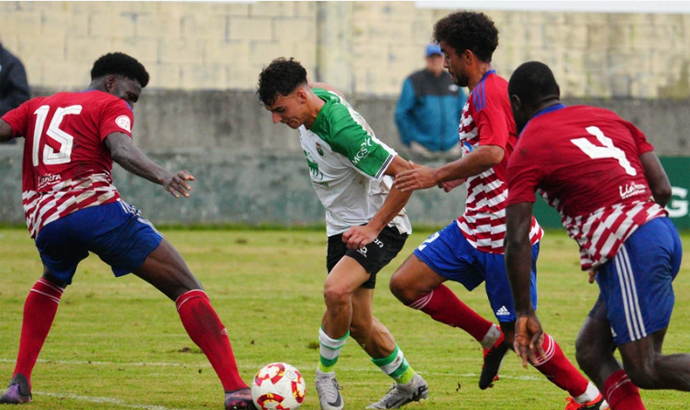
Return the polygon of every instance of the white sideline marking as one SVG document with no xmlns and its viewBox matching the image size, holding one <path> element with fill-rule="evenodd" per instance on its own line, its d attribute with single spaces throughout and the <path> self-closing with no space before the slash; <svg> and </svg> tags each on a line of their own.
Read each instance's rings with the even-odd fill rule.
<svg viewBox="0 0 690 410">
<path fill-rule="evenodd" d="M 165 362 L 129 362 L 129 363 L 93 361 L 63 360 L 52 360 L 40 359 L 36 362 L 51 364 L 86 365 L 108 366 L 165 367 L 192 367 L 197 368 L 201 367 L 208 368 L 212 366 L 208 363 L 187 363 Z M 432 372 L 419 372 L 423 375 L 439 376 L 460 377 L 470 378 L 479 377 L 479 374 L 471 373 L 457 374 L 445 372 L 444 373 Z M 351 367 L 339 367 L 338 371 L 379 373 L 381 371 L 374 367 L 361 368 Z M 515 376 L 500 374 L 501 379 L 526 380 L 543 381 L 545 377 L 525 376 Z M 247 369 L 258 369 L 263 365 L 259 364 L 238 364 L 238 368 Z M 7 363 L 16 363 L 15 359 L 0 358 L 0 362 Z M 300 369 L 306 369 L 311 368 L 309 364 L 296 365 Z"/>
<path fill-rule="evenodd" d="M 102 397 L 96 397 L 77 395 L 65 393 L 35 392 L 32 394 L 37 395 L 59 398 L 63 398 L 76 400 L 102 404 L 115 405 L 121 407 L 136 409 L 155 410 L 182 410 L 180 409 L 173 409 L 162 406 L 152 405 L 133 404 L 117 399 Z"/>
</svg>

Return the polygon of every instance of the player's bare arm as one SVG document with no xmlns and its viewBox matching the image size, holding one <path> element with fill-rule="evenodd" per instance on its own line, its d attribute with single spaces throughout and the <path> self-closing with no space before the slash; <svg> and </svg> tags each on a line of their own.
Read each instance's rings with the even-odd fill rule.
<svg viewBox="0 0 690 410">
<path fill-rule="evenodd" d="M 343 241 L 346 242 L 349 249 L 357 249 L 365 246 L 373 241 L 379 234 L 405 206 L 413 191 L 404 192 L 393 186 L 382 206 L 367 225 L 351 227 L 348 231 L 343 234 Z M 403 171 L 412 168 L 411 164 L 397 155 L 386 170 L 385 174 L 393 177 Z"/>
<path fill-rule="evenodd" d="M 468 154 L 457 160 L 438 168 L 433 168 L 425 166 L 421 166 L 414 169 L 405 171 L 397 175 L 394 186 L 404 192 L 430 188 L 447 182 L 461 180 L 471 176 L 478 175 L 503 161 L 504 153 L 503 148 L 493 145 L 483 145 Z"/>
<path fill-rule="evenodd" d="M 532 210 L 533 204 L 528 201 L 507 206 L 506 211 L 506 233 L 504 241 L 505 261 L 514 301 L 517 319 L 515 326 L 514 349 L 521 358 L 525 368 L 529 362 L 538 364 L 536 355 L 546 358 L 542 346 L 544 335 L 530 298 L 531 270 L 532 255 L 529 233 L 531 228 Z"/>
<path fill-rule="evenodd" d="M 670 200 L 672 194 L 672 190 L 670 182 L 657 156 L 653 151 L 649 151 L 640 155 L 639 158 L 643 167 L 651 190 L 654 198 L 655 202 L 662 206 L 666 206 Z"/>
<path fill-rule="evenodd" d="M 105 142 L 112 155 L 112 159 L 126 170 L 134 174 L 150 181 L 161 185 L 176 198 L 181 196 L 188 197 L 191 190 L 191 186 L 185 181 L 191 181 L 195 179 L 187 170 L 171 173 L 161 167 L 152 161 L 141 152 L 133 143 L 131 138 L 127 134 L 115 132 L 106 137 Z"/>
<path fill-rule="evenodd" d="M 0 142 L 4 142 L 8 141 L 12 138 L 13 134 L 13 132 L 12 128 L 6 121 L 2 120 L 0 120 Z"/>
</svg>

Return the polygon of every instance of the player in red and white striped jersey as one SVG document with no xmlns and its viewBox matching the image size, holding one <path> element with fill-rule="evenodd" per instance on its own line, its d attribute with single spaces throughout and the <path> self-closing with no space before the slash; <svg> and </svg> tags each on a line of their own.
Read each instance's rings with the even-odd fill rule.
<svg viewBox="0 0 690 410">
<path fill-rule="evenodd" d="M 26 301 L 17 363 L 9 386 L 0 397 L 0 403 L 16 404 L 31 401 L 31 373 L 54 319 L 62 293 L 72 280 L 79 262 L 93 252 L 112 267 L 115 277 L 132 273 L 150 283 L 175 302 L 183 325 L 194 342 L 204 351 L 220 378 L 226 393 L 225 409 L 253 409 L 250 391 L 239 375 L 226 330 L 213 308 L 201 284 L 190 271 L 175 248 L 161 236 L 137 209 L 123 202 L 112 183 L 111 172 L 113 160 L 130 172 L 161 185 L 176 197 L 189 195 L 191 175 L 186 171 L 168 172 L 150 160 L 133 145 L 131 130 L 133 120 L 132 105 L 137 102 L 143 88 L 148 84 L 149 76 L 144 67 L 135 59 L 122 53 L 105 54 L 95 62 L 91 74 L 92 82 L 86 91 L 78 93 L 62 93 L 30 100 L 0 118 L 0 143 L 18 137 L 25 137 L 22 177 L 23 202 L 27 223 L 44 265 L 43 277 L 34 285 Z"/>
<path fill-rule="evenodd" d="M 498 32 L 491 20 L 482 13 L 459 12 L 449 15 L 435 24 L 434 35 L 445 55 L 445 65 L 457 85 L 470 87 L 470 96 L 463 112 L 459 130 L 463 151 L 462 158 L 436 169 L 424 166 L 396 175 L 395 185 L 403 191 L 430 188 L 438 185 L 447 191 L 458 185 L 458 180 L 467 182 L 466 210 L 462 216 L 419 246 L 391 278 L 391 290 L 404 304 L 423 311 L 443 323 L 466 330 L 487 349 L 479 386 L 483 389 L 490 386 L 505 354 L 513 342 L 515 318 L 512 296 L 504 264 L 503 243 L 505 232 L 505 209 L 507 202 L 506 166 L 518 139 L 508 98 L 506 81 L 495 73 L 491 66 L 491 57 L 498 43 Z M 606 404 L 597 388 L 586 380 L 564 355 L 554 340 L 548 335 L 545 342 L 550 346 L 549 352 L 535 367 L 555 384 L 570 393 L 568 409 L 605 409 Z M 442 283 L 447 280 L 457 281 L 471 291 L 484 281 L 488 298 L 503 333 L 464 304 Z M 536 305 L 536 261 L 543 232 L 535 219 L 530 218 L 530 278 L 525 282 L 530 289 L 530 299 Z"/>
<path fill-rule="evenodd" d="M 529 276 L 529 223 L 537 189 L 559 211 L 568 233 L 580 246 L 582 270 L 594 269 L 601 294 L 579 334 L 576 346 L 578 363 L 604 393 L 612 409 L 644 410 L 637 387 L 690 391 L 690 354 L 661 355 L 663 341 L 670 319 L 674 302 L 672 282 L 679 270 L 682 254 L 680 239 L 664 208 L 671 196 L 671 186 L 662 167 L 643 133 L 611 111 L 587 106 L 567 107 L 559 102 L 559 88 L 550 69 L 541 62 L 529 62 L 520 66 L 511 77 L 509 91 L 514 117 L 521 134 L 508 167 L 509 198 L 507 212 L 506 261 L 518 316 L 515 345 L 526 364 L 542 351 L 538 339 L 543 331 L 531 306 L 529 288 L 523 285 Z M 612 354 L 616 346 L 620 350 L 625 372 Z"/>
</svg>

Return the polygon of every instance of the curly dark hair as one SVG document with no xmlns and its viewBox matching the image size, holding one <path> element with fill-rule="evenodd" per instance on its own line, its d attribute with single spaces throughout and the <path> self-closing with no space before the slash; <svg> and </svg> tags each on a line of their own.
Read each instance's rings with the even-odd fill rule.
<svg viewBox="0 0 690 410">
<path fill-rule="evenodd" d="M 456 53 L 460 54 L 466 50 L 470 50 L 481 60 L 485 62 L 491 62 L 493 52 L 498 47 L 498 31 L 493 22 L 486 14 L 469 11 L 460 11 L 449 15 L 438 21 L 434 26 L 433 39 L 438 43 L 444 41 L 455 49 Z"/>
<path fill-rule="evenodd" d="M 266 67 L 260 72 L 257 93 L 262 104 L 266 106 L 273 105 L 278 94 L 283 96 L 287 96 L 300 86 L 307 84 L 307 73 L 304 67 L 297 61 L 293 58 L 287 59 L 281 57 L 275 59 Z"/>
<path fill-rule="evenodd" d="M 119 75 L 139 82 L 142 88 L 146 87 L 149 81 L 149 75 L 144 66 L 134 58 L 126 54 L 119 52 L 105 54 L 96 60 L 91 71 L 91 80 L 107 75 Z"/>
<path fill-rule="evenodd" d="M 523 104 L 535 105 L 546 98 L 560 98 L 560 92 L 559 87 L 551 70 L 546 64 L 536 61 L 532 61 L 521 64 L 513 73 L 510 79 L 508 89 L 509 95 L 517 95 Z"/>
</svg>

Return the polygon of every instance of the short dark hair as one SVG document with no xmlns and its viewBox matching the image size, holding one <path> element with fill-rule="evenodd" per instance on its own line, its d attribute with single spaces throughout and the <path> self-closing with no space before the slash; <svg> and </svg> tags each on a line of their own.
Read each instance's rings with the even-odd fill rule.
<svg viewBox="0 0 690 410">
<path fill-rule="evenodd" d="M 142 88 L 146 87 L 149 81 L 149 75 L 144 66 L 134 58 L 126 54 L 119 52 L 105 54 L 96 60 L 91 71 L 91 80 L 107 75 L 119 75 L 139 82 Z"/>
<path fill-rule="evenodd" d="M 508 91 L 509 95 L 514 95 L 518 96 L 523 104 L 537 104 L 546 97 L 560 97 L 560 92 L 559 87 L 551 70 L 546 64 L 536 61 L 532 61 L 521 64 L 513 73 L 509 81 Z"/>
<path fill-rule="evenodd" d="M 307 84 L 307 73 L 305 68 L 297 61 L 293 58 L 287 59 L 281 57 L 275 59 L 266 67 L 260 72 L 257 93 L 262 104 L 269 106 L 273 104 L 278 94 L 283 96 L 287 96 L 300 86 Z"/>
<path fill-rule="evenodd" d="M 434 26 L 433 40 L 438 43 L 444 41 L 456 50 L 457 53 L 461 53 L 466 50 L 470 50 L 481 60 L 485 62 L 491 62 L 493 52 L 498 47 L 498 31 L 493 22 L 486 14 L 469 11 L 460 11 L 449 15 L 438 21 Z"/>
</svg>

